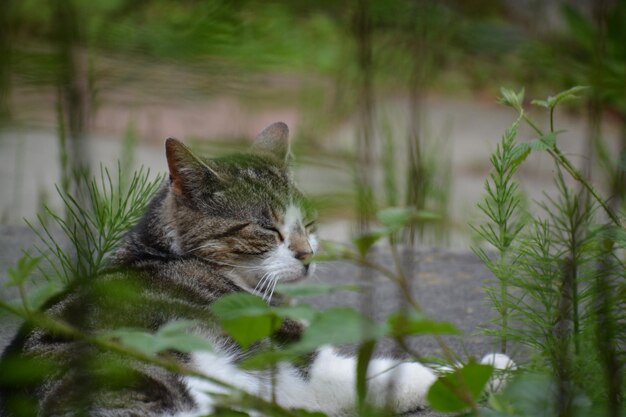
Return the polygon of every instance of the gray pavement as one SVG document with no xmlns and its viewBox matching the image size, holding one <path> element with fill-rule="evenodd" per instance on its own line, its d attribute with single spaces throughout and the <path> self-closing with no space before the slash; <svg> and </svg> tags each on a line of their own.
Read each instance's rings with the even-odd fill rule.
<svg viewBox="0 0 626 417">
<path fill-rule="evenodd" d="M 487 325 L 493 314 L 485 300 L 483 287 L 491 275 L 473 253 L 439 249 L 417 249 L 404 254 L 405 267 L 412 282 L 412 292 L 424 311 L 435 319 L 449 321 L 457 325 L 463 332 L 463 336 L 446 338 L 447 343 L 462 359 L 472 355 L 480 358 L 484 354 L 495 350 L 492 341 L 479 333 L 479 328 Z M 301 300 L 322 308 L 345 305 L 360 308 L 378 320 L 382 320 L 390 313 L 400 308 L 401 298 L 397 289 L 388 279 L 376 274 L 367 277 L 361 268 L 346 262 L 334 262 L 320 265 L 313 282 L 358 284 L 370 289 L 370 299 L 364 298 L 369 291 L 353 292 L 343 291 L 328 295 L 311 297 Z M 6 281 L 6 269 L 14 264 L 24 251 L 38 241 L 35 235 L 26 227 L 0 225 L 0 282 Z M 422 355 L 442 356 L 441 349 L 431 337 L 417 337 L 410 340 L 409 345 Z M 9 342 L 19 325 L 18 320 L 0 313 L 0 351 Z M 389 267 L 393 264 L 386 248 L 373 249 L 371 259 Z M 402 355 L 390 340 L 382 340 L 378 346 L 377 355 Z M 15 292 L 2 288 L 2 298 L 15 298 Z M 436 416 L 440 414 L 425 412 L 419 416 Z M 354 348 L 348 345 L 345 350 L 349 351 Z"/>
</svg>

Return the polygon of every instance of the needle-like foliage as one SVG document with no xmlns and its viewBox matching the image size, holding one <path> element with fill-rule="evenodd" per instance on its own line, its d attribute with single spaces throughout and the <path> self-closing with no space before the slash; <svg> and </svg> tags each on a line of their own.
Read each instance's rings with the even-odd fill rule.
<svg viewBox="0 0 626 417">
<path fill-rule="evenodd" d="M 107 168 L 101 167 L 99 178 L 83 174 L 77 175 L 78 190 L 82 190 L 84 195 L 73 195 L 64 191 L 57 187 L 57 191 L 62 199 L 66 213 L 65 218 L 47 206 L 44 215 L 39 215 L 37 223 L 28 223 L 44 245 L 35 249 L 47 260 L 53 271 L 53 275 L 45 270 L 41 270 L 47 278 L 60 277 L 67 282 L 75 278 L 87 278 L 101 273 L 107 265 L 107 257 L 120 241 L 126 231 L 141 217 L 150 198 L 161 182 L 161 177 L 149 179 L 149 170 L 141 169 L 126 181 L 119 165 L 115 177 Z M 59 239 L 55 235 L 55 229 L 60 229 L 71 245 L 68 249 L 62 242 L 66 239 Z M 52 222 L 47 221 L 48 217 Z"/>
</svg>

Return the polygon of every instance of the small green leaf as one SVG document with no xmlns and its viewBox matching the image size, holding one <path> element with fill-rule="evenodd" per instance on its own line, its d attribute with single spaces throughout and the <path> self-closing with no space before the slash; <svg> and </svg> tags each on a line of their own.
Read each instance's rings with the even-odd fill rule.
<svg viewBox="0 0 626 417">
<path fill-rule="evenodd" d="M 238 318 L 222 320 L 221 324 L 224 330 L 240 344 L 245 350 L 254 343 L 273 334 L 282 325 L 282 320 L 268 313 L 267 315 L 244 316 Z"/>
<path fill-rule="evenodd" d="M 336 345 L 346 343 L 351 343 L 360 342 L 377 338 L 384 334 L 384 329 L 379 325 L 370 321 L 354 309 L 342 307 L 343 308 L 333 308 L 320 312 L 310 325 L 305 331 L 300 341 L 290 347 L 290 350 L 300 353 L 304 353 L 312 351 L 323 345 Z"/>
<path fill-rule="evenodd" d="M 396 312 L 390 315 L 387 320 L 391 337 L 398 337 L 421 334 L 458 334 L 462 333 L 452 323 L 432 320 L 423 314 L 418 312 L 413 311 L 407 314 L 404 314 L 400 312 Z"/>
<path fill-rule="evenodd" d="M 32 309 L 37 310 L 46 303 L 49 299 L 62 292 L 65 287 L 61 283 L 53 281 L 48 281 L 27 293 L 27 305 Z"/>
<path fill-rule="evenodd" d="M 530 141 L 529 145 L 532 150 L 538 151 L 550 149 L 554 148 L 556 141 L 556 136 L 558 132 L 552 132 L 540 138 Z"/>
<path fill-rule="evenodd" d="M 545 100 L 533 100 L 532 99 L 531 104 L 546 108 L 550 107 L 549 106 L 548 102 Z"/>
<path fill-rule="evenodd" d="M 531 152 L 531 148 L 529 144 L 524 142 L 525 143 L 519 143 L 515 145 L 511 151 L 511 156 L 513 168 L 519 166 L 528 156 Z"/>
<path fill-rule="evenodd" d="M 279 284 L 276 289 L 277 292 L 287 295 L 296 297 L 331 294 L 342 291 L 351 291 L 355 292 L 360 290 L 359 285 L 347 284 L 318 284 L 301 283 L 297 284 Z"/>
<path fill-rule="evenodd" d="M 525 91 L 523 87 L 517 94 L 512 90 L 502 87 L 500 88 L 501 96 L 499 102 L 503 104 L 511 107 L 521 113 L 523 109 L 522 105 Z"/>
<path fill-rule="evenodd" d="M 248 348 L 251 344 L 271 335 L 279 328 L 282 322 L 282 318 L 276 315 L 265 301 L 258 297 L 248 293 L 238 293 L 225 296 L 213 303 L 211 309 L 220 321 L 223 328 L 232 337 L 244 348 Z"/>
<path fill-rule="evenodd" d="M 347 245 L 329 241 L 327 240 L 321 240 L 321 246 L 323 250 L 323 254 L 316 254 L 313 260 L 316 261 L 341 259 L 348 255 L 352 253 Z"/>
<path fill-rule="evenodd" d="M 273 313 L 282 318 L 289 318 L 299 320 L 305 320 L 309 322 L 313 320 L 317 315 L 319 313 L 318 310 L 308 305 L 302 304 L 301 305 L 289 306 L 285 306 L 275 307 L 272 309 Z"/>
<path fill-rule="evenodd" d="M 212 417 L 249 417 L 249 414 L 241 411 L 235 410 L 228 408 L 219 407 L 215 407 L 215 408 L 211 414 Z"/>
<path fill-rule="evenodd" d="M 170 322 L 160 327 L 157 333 L 164 336 L 177 336 L 186 332 L 191 328 L 196 326 L 199 324 L 192 320 L 178 320 L 176 321 Z"/>
<path fill-rule="evenodd" d="M 589 89 L 591 87 L 585 86 L 576 86 L 569 89 L 559 93 L 554 97 L 548 97 L 548 103 L 551 108 L 553 108 L 561 102 L 566 100 L 570 100 L 580 98 L 576 95 L 579 93 Z"/>
<path fill-rule="evenodd" d="M 119 342 L 127 346 L 150 355 L 153 355 L 161 350 L 161 346 L 157 346 L 155 342 L 154 335 L 141 330 L 131 329 L 116 329 L 106 333 L 107 336 L 115 338 L 119 340 Z"/>
<path fill-rule="evenodd" d="M 369 364 L 373 356 L 376 344 L 376 340 L 370 340 L 362 343 L 359 347 L 357 356 L 356 379 L 356 387 L 359 409 L 361 409 L 365 404 L 367 393 L 367 372 Z"/>
<path fill-rule="evenodd" d="M 299 356 L 297 353 L 285 350 L 263 350 L 261 351 L 257 351 L 252 354 L 239 363 L 239 366 L 245 369 L 266 369 L 281 362 L 294 362 Z"/>
<path fill-rule="evenodd" d="M 403 227 L 409 223 L 413 217 L 415 210 L 409 207 L 390 207 L 382 210 L 378 212 L 376 216 L 379 221 L 384 225 L 390 228 L 394 229 L 398 229 Z"/>
<path fill-rule="evenodd" d="M 211 309 L 218 318 L 223 320 L 254 316 L 264 316 L 270 314 L 270 308 L 266 302 L 259 297 L 248 293 L 241 292 L 241 293 L 230 294 L 220 298 L 211 305 Z"/>
<path fill-rule="evenodd" d="M 157 352 L 168 350 L 174 350 L 182 352 L 207 351 L 213 351 L 213 345 L 206 339 L 200 336 L 189 334 L 179 334 L 181 335 L 164 337 L 164 336 L 155 335 L 154 342 L 158 348 Z"/>
<path fill-rule="evenodd" d="M 438 411 L 449 412 L 456 412 L 464 410 L 470 407 L 476 402 L 486 385 L 493 372 L 493 366 L 479 364 L 474 361 L 471 361 L 461 368 L 440 377 L 430 388 L 427 398 L 432 408 Z"/>
<path fill-rule="evenodd" d="M 437 220 L 441 220 L 441 216 L 433 212 L 416 210 L 414 207 L 390 207 L 377 212 L 377 219 L 385 226 L 394 231 L 396 231 L 412 223 Z"/>
<path fill-rule="evenodd" d="M 140 329 L 116 329 L 105 333 L 105 336 L 118 339 L 120 343 L 150 355 L 163 351 L 173 349 L 181 352 L 204 351 L 210 351 L 214 348 L 208 340 L 200 336 L 188 333 L 188 330 L 197 324 L 191 321 L 177 321 L 165 325 L 155 333 L 150 333 Z"/>
<path fill-rule="evenodd" d="M 3 284 L 7 287 L 12 286 L 18 286 L 23 285 L 38 265 L 42 259 L 42 256 L 34 257 L 28 254 L 24 254 L 17 262 L 15 268 L 8 268 L 7 271 L 8 280 Z"/>
<path fill-rule="evenodd" d="M 379 230 L 377 231 L 373 231 L 359 236 L 354 239 L 353 238 L 353 242 L 359 252 L 360 256 L 364 257 L 372 246 L 379 240 L 384 237 L 392 233 L 392 231 L 388 230 Z"/>
<path fill-rule="evenodd" d="M 294 414 L 300 417 L 327 417 L 327 415 L 321 412 L 317 411 L 311 411 L 303 409 L 293 409 Z"/>
</svg>

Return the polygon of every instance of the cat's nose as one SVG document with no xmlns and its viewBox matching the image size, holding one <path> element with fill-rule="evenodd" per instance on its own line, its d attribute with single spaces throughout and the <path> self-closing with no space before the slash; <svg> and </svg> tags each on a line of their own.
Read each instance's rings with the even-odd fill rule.
<svg viewBox="0 0 626 417">
<path fill-rule="evenodd" d="M 295 258 L 301 261 L 303 264 L 308 265 L 310 262 L 313 255 L 313 251 L 299 251 L 295 253 Z"/>
</svg>

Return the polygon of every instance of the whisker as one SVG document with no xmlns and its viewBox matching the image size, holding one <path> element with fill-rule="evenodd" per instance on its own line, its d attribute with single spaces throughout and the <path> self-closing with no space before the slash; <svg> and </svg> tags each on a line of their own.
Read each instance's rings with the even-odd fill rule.
<svg viewBox="0 0 626 417">
<path fill-rule="evenodd" d="M 268 298 L 268 303 L 271 302 L 271 299 L 273 295 L 275 289 L 278 281 L 278 278 L 275 278 L 273 282 L 273 283 L 270 294 Z"/>
<path fill-rule="evenodd" d="M 255 287 L 254 291 L 259 293 L 263 292 L 263 288 L 265 285 L 266 281 L 267 281 L 269 276 L 269 272 L 264 274 Z"/>
<path fill-rule="evenodd" d="M 268 274 L 268 277 L 264 285 L 263 296 L 263 300 L 270 302 L 269 301 L 269 290 L 271 287 L 275 278 L 274 278 L 273 274 Z"/>
</svg>

